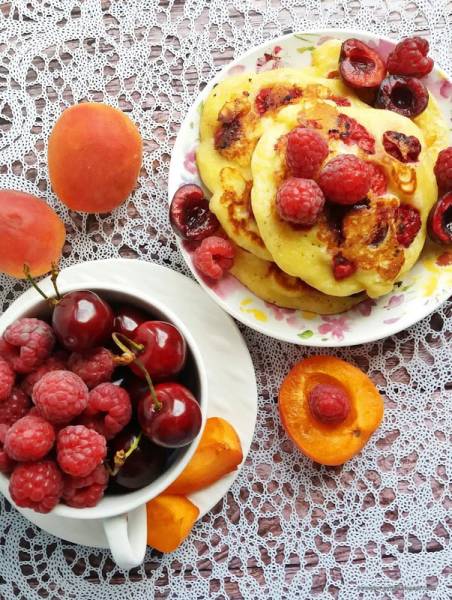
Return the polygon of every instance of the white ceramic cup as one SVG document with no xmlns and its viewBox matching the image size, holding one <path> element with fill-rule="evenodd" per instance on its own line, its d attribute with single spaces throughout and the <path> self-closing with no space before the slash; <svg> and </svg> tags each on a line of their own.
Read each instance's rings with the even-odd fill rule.
<svg viewBox="0 0 452 600">
<path fill-rule="evenodd" d="M 91 283 L 88 288 L 109 301 L 132 304 L 150 313 L 151 317 L 171 322 L 177 327 L 184 337 L 194 366 L 198 391 L 197 397 L 202 412 L 202 427 L 197 437 L 187 446 L 181 449 L 180 453 L 165 472 L 150 484 L 141 489 L 121 495 L 107 495 L 95 507 L 78 509 L 60 503 L 48 514 L 73 519 L 101 519 L 113 557 L 120 568 L 129 569 L 141 564 L 145 555 L 147 534 L 146 503 L 160 494 L 179 476 L 193 455 L 198 445 L 205 425 L 207 410 L 207 376 L 201 355 L 189 331 L 173 312 L 152 299 L 152 290 L 149 291 L 149 297 L 144 298 L 130 288 L 125 292 L 121 286 L 108 281 L 108 272 L 94 287 Z M 14 302 L 0 318 L 0 336 L 8 325 L 20 318 L 35 316 L 45 318 L 50 317 L 50 308 L 34 289 L 30 289 L 22 295 L 19 309 Z M 68 283 L 65 278 L 65 283 L 59 283 L 60 292 L 64 294 L 70 291 L 85 289 L 81 281 Z M 14 506 L 8 491 L 9 479 L 0 473 L 0 490 Z M 41 288 L 49 296 L 54 295 L 49 279 L 39 283 Z"/>
</svg>

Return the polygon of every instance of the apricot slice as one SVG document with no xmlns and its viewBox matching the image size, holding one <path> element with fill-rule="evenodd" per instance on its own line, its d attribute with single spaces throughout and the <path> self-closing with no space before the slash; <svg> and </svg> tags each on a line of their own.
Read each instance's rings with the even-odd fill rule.
<svg viewBox="0 0 452 600">
<path fill-rule="evenodd" d="M 24 264 L 28 265 L 32 276 L 40 276 L 50 271 L 52 262 L 57 263 L 61 256 L 65 238 L 65 225 L 52 208 L 44 201 L 30 194 L 11 190 L 0 190 L 0 271 L 17 278 L 24 278 Z"/>
<path fill-rule="evenodd" d="M 54 191 L 61 201 L 73 210 L 91 213 L 103 213 L 112 211 L 124 201 L 135 187 L 141 166 L 142 158 L 142 140 L 138 129 L 128 116 L 119 110 L 101 103 L 82 103 L 66 109 L 56 122 L 49 138 L 48 147 L 48 162 L 50 179 Z"/>
<path fill-rule="evenodd" d="M 338 358 L 327 356 L 315 356 L 301 361 L 294 366 L 283 381 L 279 394 L 279 409 L 282 422 L 286 431 L 300 450 L 314 461 L 327 465 L 340 465 L 359 453 L 382 420 L 384 409 L 383 401 L 376 387 L 366 374 L 356 367 Z M 337 423 L 323 423 L 312 413 L 309 400 L 311 391 L 319 385 L 329 385 L 345 392 L 350 402 L 349 410 L 345 412 L 344 419 Z"/>
<path fill-rule="evenodd" d="M 183 496 L 167 494 L 163 494 L 148 502 L 146 507 L 147 513 L 147 544 L 161 552 L 171 552 L 177 549 L 189 534 L 199 515 L 199 509 L 189 500 Z"/>
<path fill-rule="evenodd" d="M 204 488 L 212 484 L 237 468 L 243 459 L 243 455 L 240 440 L 235 430 L 229 422 L 219 417 L 213 417 L 208 419 L 199 445 L 194 455 L 180 476 L 167 489 L 164 493 L 181 494 L 189 494 Z"/>
</svg>

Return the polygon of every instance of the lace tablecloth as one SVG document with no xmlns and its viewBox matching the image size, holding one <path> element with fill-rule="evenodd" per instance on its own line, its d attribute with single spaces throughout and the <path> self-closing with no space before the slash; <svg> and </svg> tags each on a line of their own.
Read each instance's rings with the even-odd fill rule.
<svg viewBox="0 0 452 600">
<path fill-rule="evenodd" d="M 333 352 L 367 370 L 386 398 L 385 421 L 362 455 L 338 469 L 316 466 L 293 448 L 279 422 L 276 401 L 279 385 L 289 366 L 311 351 L 275 341 L 242 327 L 256 370 L 260 394 L 258 423 L 249 457 L 230 493 L 195 528 L 191 536 L 176 553 L 164 556 L 149 550 L 144 565 L 129 572 L 118 571 L 108 552 L 72 545 L 36 529 L 5 502 L 0 501 L 0 598 L 64 598 L 117 600 L 126 598 L 233 599 L 375 598 L 446 599 L 452 596 L 451 506 L 451 342 L 452 308 L 451 303 L 401 335 L 372 344 Z M 16 188 L 45 196 L 66 221 L 68 236 L 63 266 L 88 259 L 110 257 L 140 257 L 187 273 L 167 221 L 166 188 L 170 154 L 180 123 L 197 93 L 222 65 L 249 47 L 284 32 L 332 27 L 367 29 L 396 38 L 416 32 L 429 38 L 435 59 L 451 73 L 452 23 L 451 4 L 445 0 L 278 0 L 177 0 L 173 1 L 17 0 L 0 5 L 0 188 Z M 64 107 L 86 99 L 105 101 L 126 110 L 139 125 L 146 146 L 139 188 L 130 200 L 110 217 L 82 217 L 63 209 L 50 191 L 46 163 L 46 143 L 51 125 Z M 22 291 L 23 285 L 3 276 L 0 280 L 0 296 L 3 308 Z"/>
</svg>

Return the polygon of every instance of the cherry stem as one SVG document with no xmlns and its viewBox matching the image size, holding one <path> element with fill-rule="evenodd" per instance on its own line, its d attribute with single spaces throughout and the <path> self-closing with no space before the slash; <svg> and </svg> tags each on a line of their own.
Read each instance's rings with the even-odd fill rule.
<svg viewBox="0 0 452 600">
<path fill-rule="evenodd" d="M 46 301 L 50 303 L 50 305 L 55 306 L 61 299 L 61 297 L 53 281 L 53 263 L 52 266 L 52 283 L 57 294 L 57 298 L 49 298 L 39 287 L 31 274 L 30 268 L 28 264 L 24 264 L 23 269 L 24 274 L 26 279 L 32 286 Z"/>
<path fill-rule="evenodd" d="M 57 286 L 57 280 L 59 273 L 59 269 L 56 263 L 52 262 L 51 267 L 51 280 L 56 296 L 56 300 L 59 301 L 61 300 L 61 296 L 59 290 Z"/>
<path fill-rule="evenodd" d="M 116 452 L 113 458 L 114 466 L 113 470 L 108 464 L 108 469 L 111 476 L 116 476 L 121 468 L 125 463 L 128 457 L 137 449 L 142 437 L 142 431 L 140 431 L 138 435 L 135 435 L 132 443 L 127 451 L 125 451 L 122 449 Z"/>
<path fill-rule="evenodd" d="M 162 409 L 162 404 L 158 399 L 156 395 L 154 385 L 148 371 L 136 354 L 144 351 L 144 345 L 135 342 L 123 334 L 117 332 L 113 332 L 112 337 L 117 346 L 122 350 L 123 355 L 119 357 L 116 357 L 112 360 L 118 364 L 129 364 L 133 361 L 142 372 L 144 376 L 148 386 L 155 410 L 158 411 Z"/>
</svg>

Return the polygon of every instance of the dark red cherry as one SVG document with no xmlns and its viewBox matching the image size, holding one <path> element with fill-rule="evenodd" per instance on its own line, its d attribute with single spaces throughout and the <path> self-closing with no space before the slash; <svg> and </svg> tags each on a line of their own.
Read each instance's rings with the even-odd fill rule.
<svg viewBox="0 0 452 600">
<path fill-rule="evenodd" d="M 171 377 L 179 373 L 184 365 L 186 357 L 186 344 L 185 340 L 177 328 L 173 325 L 167 322 L 159 321 L 146 321 L 137 328 L 133 337 L 133 341 L 144 346 L 144 350 L 136 356 L 147 370 L 152 379 L 159 380 Z M 139 376 L 144 378 L 144 374 L 136 364 L 132 363 L 130 366 L 133 372 Z"/>
<path fill-rule="evenodd" d="M 390 110 L 411 118 L 420 114 L 426 109 L 429 99 L 429 95 L 426 87 L 419 79 L 412 77 L 405 77 L 390 75 L 382 81 L 375 102 L 375 107 Z"/>
<path fill-rule="evenodd" d="M 380 55 L 361 40 L 351 38 L 344 41 L 341 47 L 339 62 L 339 68 L 340 74 L 345 83 L 351 87 L 356 88 L 374 88 L 380 85 L 386 73 L 386 67 L 384 62 Z"/>
<path fill-rule="evenodd" d="M 83 291 L 68 292 L 63 296 L 54 309 L 52 317 L 52 326 L 59 342 L 66 350 L 81 352 L 93 347 L 104 345 L 110 337 L 113 330 L 113 312 L 109 304 L 92 291 Z"/>
<path fill-rule="evenodd" d="M 201 411 L 198 402 L 188 389 L 180 384 L 172 382 L 158 384 L 155 388 L 156 396 L 161 406 L 157 409 L 150 394 L 143 396 L 138 403 L 138 419 L 144 434 L 154 443 L 169 448 L 175 448 L 187 445 L 196 437 L 200 430 L 202 421 Z"/>
<path fill-rule="evenodd" d="M 176 192 L 173 197 L 170 208 L 170 221 L 174 231 L 180 237 L 185 240 L 192 241 L 201 240 L 213 234 L 219 228 L 219 223 L 216 217 L 209 209 L 209 202 L 205 197 L 203 191 L 198 185 L 192 184 L 187 184 L 180 187 Z"/>
<path fill-rule="evenodd" d="M 431 209 L 428 221 L 428 230 L 430 238 L 437 243 L 444 246 L 452 247 L 452 192 L 449 192 L 439 199 Z"/>
<path fill-rule="evenodd" d="M 131 337 L 134 333 L 140 324 L 150 319 L 149 316 L 143 311 L 131 305 L 120 305 L 116 310 L 114 319 L 113 330 L 126 336 Z"/>
<path fill-rule="evenodd" d="M 160 446 L 155 445 L 146 437 L 142 436 L 137 446 L 126 459 L 124 463 L 113 477 L 116 483 L 127 490 L 132 490 L 139 489 L 149 484 L 162 474 L 166 467 L 168 455 L 168 450 Z M 113 458 L 116 452 L 122 451 L 127 452 L 135 441 L 139 433 L 130 428 L 126 428 L 110 443 L 111 453 L 111 468 L 115 468 Z"/>
</svg>

